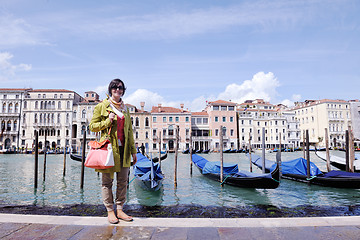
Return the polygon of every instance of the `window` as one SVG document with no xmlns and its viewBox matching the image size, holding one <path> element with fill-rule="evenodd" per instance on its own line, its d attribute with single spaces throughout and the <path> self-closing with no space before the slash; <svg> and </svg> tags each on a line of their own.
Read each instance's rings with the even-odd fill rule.
<svg viewBox="0 0 360 240">
<path fill-rule="evenodd" d="M 54 94 L 54 98 L 57 98 L 57 94 Z"/>
<path fill-rule="evenodd" d="M 147 131 L 145 134 L 146 139 L 148 139 L 149 138 L 148 133 Z"/>
<path fill-rule="evenodd" d="M 202 124 L 202 118 L 196 118 L 196 123 L 198 124 Z"/>
<path fill-rule="evenodd" d="M 217 129 L 215 129 L 215 136 L 219 136 L 218 135 L 219 130 Z"/>
<path fill-rule="evenodd" d="M 6 111 L 6 104 L 4 103 L 3 105 L 2 112 L 5 113 Z"/>
<path fill-rule="evenodd" d="M 139 127 L 139 118 L 137 116 L 135 119 L 135 126 L 138 127 Z"/>
<path fill-rule="evenodd" d="M 46 94 L 42 94 L 44 95 L 41 97 L 46 98 Z"/>
<path fill-rule="evenodd" d="M 230 117 L 230 122 L 233 122 L 233 117 Z"/>
<path fill-rule="evenodd" d="M 221 110 L 224 111 L 228 110 L 227 109 L 227 107 L 225 106 L 221 106 Z"/>
<path fill-rule="evenodd" d="M 208 124 L 208 118 L 203 118 L 203 124 Z"/>
<path fill-rule="evenodd" d="M 163 117 L 163 122 L 166 122 L 166 117 Z"/>
<path fill-rule="evenodd" d="M 13 124 L 13 130 L 16 131 L 17 129 L 17 121 L 15 120 Z"/>
<path fill-rule="evenodd" d="M 86 110 L 84 108 L 82 111 L 82 116 L 81 116 L 83 119 L 86 118 Z"/>
<path fill-rule="evenodd" d="M 63 98 L 63 94 L 60 94 L 60 98 Z"/>
<path fill-rule="evenodd" d="M 34 123 L 37 123 L 38 121 L 38 117 L 36 113 L 34 116 Z"/>
<path fill-rule="evenodd" d="M 219 106 L 213 106 L 213 110 L 216 111 L 220 110 L 219 109 Z"/>
<path fill-rule="evenodd" d="M 7 95 L 3 95 L 3 98 L 6 99 L 7 99 Z"/>
<path fill-rule="evenodd" d="M 153 136 L 156 137 L 156 131 L 157 133 L 156 129 L 153 129 Z"/>
<path fill-rule="evenodd" d="M 215 116 L 215 122 L 218 122 L 218 118 L 219 117 Z"/>
<path fill-rule="evenodd" d="M 145 127 L 149 127 L 149 118 L 147 116 L 145 119 Z"/>
<path fill-rule="evenodd" d="M 157 123 L 156 122 L 156 119 L 157 121 L 156 117 L 153 117 L 153 122 Z"/>
<path fill-rule="evenodd" d="M 173 117 L 169 117 L 169 122 L 173 122 Z"/>
<path fill-rule="evenodd" d="M 70 101 L 67 101 L 67 107 L 65 108 L 70 109 Z"/>
<path fill-rule="evenodd" d="M 13 111 L 13 105 L 11 102 L 8 107 L 8 113 L 12 113 Z"/>
<path fill-rule="evenodd" d="M 58 104 L 58 109 L 61 109 L 61 101 L 59 101 Z"/>
<path fill-rule="evenodd" d="M 27 108 L 27 101 L 24 101 L 24 108 Z"/>
<path fill-rule="evenodd" d="M 233 136 L 234 132 L 234 130 L 232 128 L 230 131 L 230 135 Z"/>
<path fill-rule="evenodd" d="M 230 111 L 234 111 L 234 106 L 229 106 L 228 109 Z"/>
<path fill-rule="evenodd" d="M 175 121 L 178 122 L 179 122 L 179 117 L 175 117 Z"/>
<path fill-rule="evenodd" d="M 187 122 L 189 122 L 189 117 L 186 117 L 185 120 Z"/>
</svg>

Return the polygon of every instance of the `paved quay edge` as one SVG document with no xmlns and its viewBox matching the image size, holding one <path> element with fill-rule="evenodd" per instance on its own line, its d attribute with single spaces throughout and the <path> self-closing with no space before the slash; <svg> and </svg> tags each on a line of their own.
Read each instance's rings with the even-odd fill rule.
<svg viewBox="0 0 360 240">
<path fill-rule="evenodd" d="M 286 227 L 333 226 L 360 226 L 360 216 L 345 216 L 343 217 L 331 217 L 287 218 L 134 218 L 134 222 L 126 222 L 122 221 L 116 226 L 147 227 L 185 227 L 189 228 L 194 227 L 248 227 L 263 227 L 267 228 Z M 8 214 L 0 214 L 0 223 L 22 223 L 45 224 L 70 225 L 104 226 L 109 225 L 106 217 L 71 216 L 36 215 Z"/>
</svg>

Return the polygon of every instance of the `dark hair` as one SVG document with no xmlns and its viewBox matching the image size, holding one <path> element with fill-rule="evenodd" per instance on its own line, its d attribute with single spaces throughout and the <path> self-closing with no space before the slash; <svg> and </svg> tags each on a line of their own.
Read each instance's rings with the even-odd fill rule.
<svg viewBox="0 0 360 240">
<path fill-rule="evenodd" d="M 117 87 L 119 84 L 120 83 L 121 83 L 124 89 L 123 90 L 123 96 L 125 93 L 126 89 L 125 85 L 123 81 L 119 79 L 113 79 L 110 83 L 108 87 L 108 92 L 110 97 L 112 96 L 111 91 L 112 89 Z"/>
</svg>

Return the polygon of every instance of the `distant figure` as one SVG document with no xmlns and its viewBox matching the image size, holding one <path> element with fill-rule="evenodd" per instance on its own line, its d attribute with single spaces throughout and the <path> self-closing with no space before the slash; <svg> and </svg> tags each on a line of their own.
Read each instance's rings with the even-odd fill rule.
<svg viewBox="0 0 360 240">
<path fill-rule="evenodd" d="M 108 213 L 108 221 L 113 224 L 119 223 L 119 219 L 126 221 L 131 221 L 134 219 L 123 212 L 123 206 L 126 201 L 126 197 L 128 178 L 131 161 L 131 156 L 133 159 L 133 163 L 137 163 L 136 152 L 130 115 L 130 114 L 122 100 L 124 94 L 126 89 L 122 80 L 118 79 L 114 79 L 110 83 L 108 87 L 109 98 L 104 100 L 95 107 L 93 116 L 89 126 L 92 132 L 101 132 L 101 137 L 100 141 L 104 141 L 108 136 L 112 146 L 115 166 L 107 169 L 96 169 L 96 171 L 102 173 L 102 199 Z M 116 192 L 115 199 L 113 196 L 112 187 L 116 172 Z M 113 207 L 115 201 L 117 213 L 115 216 L 114 207 Z M 111 129 L 110 137 L 108 134 L 110 127 Z"/>
<path fill-rule="evenodd" d="M 146 156 L 145 155 L 145 148 L 143 142 L 140 147 L 140 148 L 142 155 Z"/>
</svg>

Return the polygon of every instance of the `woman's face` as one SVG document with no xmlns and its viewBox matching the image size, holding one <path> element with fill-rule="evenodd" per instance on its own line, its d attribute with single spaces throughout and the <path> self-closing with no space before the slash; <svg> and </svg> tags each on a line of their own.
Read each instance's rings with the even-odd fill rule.
<svg viewBox="0 0 360 240">
<path fill-rule="evenodd" d="M 124 89 L 122 84 L 120 82 L 118 85 L 114 86 L 111 90 L 112 97 L 117 99 L 122 97 L 124 92 Z"/>
</svg>

